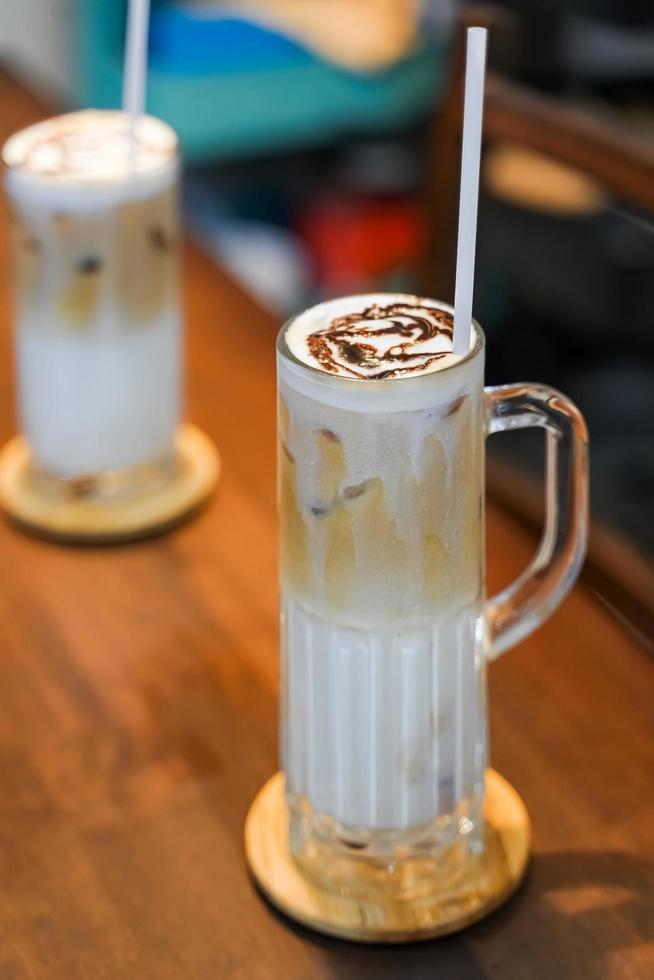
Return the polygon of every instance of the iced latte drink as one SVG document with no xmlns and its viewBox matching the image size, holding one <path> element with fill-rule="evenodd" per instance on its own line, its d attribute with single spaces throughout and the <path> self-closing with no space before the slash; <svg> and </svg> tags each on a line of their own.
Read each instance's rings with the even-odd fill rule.
<svg viewBox="0 0 654 980">
<path fill-rule="evenodd" d="M 37 471 L 62 481 L 92 478 L 108 473 L 127 473 L 171 459 L 180 412 L 181 332 L 178 285 L 177 144 L 174 132 L 164 123 L 148 116 L 137 118 L 132 141 L 127 116 L 117 111 L 84 111 L 52 119 L 15 134 L 5 145 L 6 185 L 13 221 L 17 285 L 16 348 L 20 421 Z"/>
<path fill-rule="evenodd" d="M 476 634 L 482 600 L 483 356 L 481 337 L 475 334 L 469 356 L 453 356 L 451 308 L 415 296 L 382 294 L 353 297 L 316 306 L 285 326 L 278 343 L 283 688 L 282 747 L 294 853 L 308 868 L 317 863 L 324 878 L 324 846 L 335 869 L 337 854 L 375 856 L 385 861 L 415 848 L 433 852 L 461 840 L 474 849 L 480 828 L 486 746 L 483 659 Z"/>
</svg>

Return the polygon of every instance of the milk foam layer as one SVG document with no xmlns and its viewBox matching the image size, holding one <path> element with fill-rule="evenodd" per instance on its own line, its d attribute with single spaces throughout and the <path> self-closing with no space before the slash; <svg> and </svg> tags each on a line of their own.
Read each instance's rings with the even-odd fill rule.
<svg viewBox="0 0 654 980">
<path fill-rule="evenodd" d="M 451 366 L 461 358 L 452 352 L 453 330 L 453 316 L 451 308 L 434 300 L 407 294 L 387 294 L 381 293 L 348 297 L 323 303 L 308 310 L 290 324 L 286 332 L 286 343 L 293 356 L 308 366 L 333 375 L 349 379 L 376 381 L 415 377 Z"/>
<path fill-rule="evenodd" d="M 448 411 L 467 388 L 470 357 L 453 355 L 449 329 L 454 308 L 444 303 L 407 294 L 377 293 L 346 297 L 319 304 L 292 320 L 282 329 L 278 341 L 278 368 L 280 378 L 298 393 L 320 404 L 361 413 L 411 412 L 422 409 Z M 308 338 L 329 329 L 332 323 L 374 308 L 400 310 L 392 316 L 399 321 L 397 345 L 386 331 L 391 324 L 376 313 L 370 323 L 371 331 L 376 332 L 381 328 L 384 333 L 373 338 L 375 352 L 383 344 L 386 349 L 413 343 L 424 326 L 417 322 L 426 318 L 443 329 L 435 328 L 431 353 L 425 354 L 425 341 L 416 341 L 413 351 L 400 350 L 395 353 L 410 355 L 412 370 L 405 371 L 408 362 L 398 357 L 387 366 L 374 365 L 378 377 L 356 375 L 344 371 L 335 373 L 315 358 L 309 349 Z M 482 351 L 484 340 L 480 328 L 473 322 L 471 332 L 470 355 Z M 362 338 L 356 337 L 353 343 L 358 344 Z"/>
<path fill-rule="evenodd" d="M 142 116 L 135 121 L 133 142 L 130 136 L 129 116 L 119 111 L 86 110 L 52 118 L 21 131 L 10 138 L 3 148 L 3 160 L 8 169 L 7 178 L 8 191 L 20 199 L 58 208 L 99 208 L 158 193 L 174 181 L 177 169 L 177 141 L 174 131 L 162 121 L 150 116 Z"/>
</svg>

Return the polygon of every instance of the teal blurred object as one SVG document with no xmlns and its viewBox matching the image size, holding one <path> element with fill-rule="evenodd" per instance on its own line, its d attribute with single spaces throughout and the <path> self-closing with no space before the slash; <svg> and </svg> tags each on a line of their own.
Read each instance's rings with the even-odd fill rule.
<svg viewBox="0 0 654 980">
<path fill-rule="evenodd" d="M 179 133 L 186 158 L 195 162 L 224 160 L 326 144 L 350 133 L 389 132 L 422 117 L 438 97 L 446 68 L 448 49 L 446 40 L 429 34 L 415 53 L 389 71 L 370 75 L 344 71 L 314 57 L 306 64 L 265 70 L 194 75 L 166 72 L 152 65 L 149 75 L 147 105 L 148 111 L 168 121 Z M 120 105 L 126 0 L 77 0 L 77 75 L 79 82 L 79 104 L 104 108 Z"/>
</svg>

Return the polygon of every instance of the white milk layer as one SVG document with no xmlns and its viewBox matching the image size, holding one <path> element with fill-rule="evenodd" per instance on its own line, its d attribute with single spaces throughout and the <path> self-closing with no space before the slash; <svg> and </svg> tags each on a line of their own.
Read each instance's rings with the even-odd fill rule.
<svg viewBox="0 0 654 980">
<path fill-rule="evenodd" d="M 179 321 L 174 312 L 168 312 L 155 323 L 121 334 L 93 334 L 73 336 L 63 331 L 45 332 L 20 328 L 17 335 L 18 388 L 20 419 L 34 457 L 41 469 L 64 479 L 136 466 L 171 454 L 180 413 L 181 392 L 180 367 L 181 358 Z"/>
<path fill-rule="evenodd" d="M 472 812 L 482 796 L 486 741 L 483 721 L 484 673 L 479 653 L 475 653 L 476 607 L 468 608 L 448 619 L 433 622 L 431 628 L 395 631 L 351 628 L 317 616 L 289 598 L 282 599 L 282 642 L 284 654 L 282 752 L 289 794 L 306 798 L 315 812 L 332 817 L 346 828 L 364 828 L 369 831 L 404 831 L 427 826 L 444 816 Z"/>
</svg>

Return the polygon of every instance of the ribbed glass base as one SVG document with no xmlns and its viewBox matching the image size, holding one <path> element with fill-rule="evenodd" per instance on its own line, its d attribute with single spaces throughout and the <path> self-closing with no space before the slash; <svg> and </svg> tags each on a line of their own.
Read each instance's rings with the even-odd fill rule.
<svg viewBox="0 0 654 980">
<path fill-rule="evenodd" d="M 415 901 L 456 885 L 470 870 L 470 864 L 479 858 L 484 846 L 483 798 L 465 798 L 454 813 L 443 816 L 428 824 L 404 830 L 373 830 L 344 826 L 329 816 L 314 814 L 307 799 L 287 797 L 289 812 L 289 845 L 291 854 L 302 870 L 324 889 L 363 900 L 382 891 L 392 900 Z"/>
</svg>

